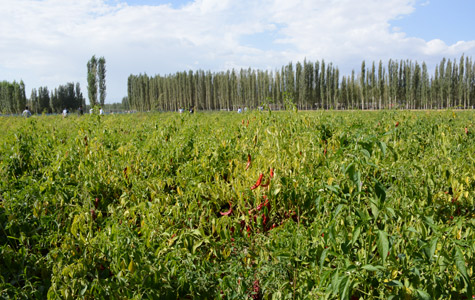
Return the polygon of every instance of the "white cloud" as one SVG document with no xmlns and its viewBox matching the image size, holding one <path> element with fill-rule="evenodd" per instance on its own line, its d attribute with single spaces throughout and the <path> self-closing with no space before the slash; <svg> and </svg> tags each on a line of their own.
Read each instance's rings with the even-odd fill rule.
<svg viewBox="0 0 475 300">
<path fill-rule="evenodd" d="M 119 0 L 106 2 L 102 0 L 0 0 L 0 71 L 5 77 L 0 80 L 24 80 L 28 89 L 47 85 L 50 89 L 67 82 L 80 82 L 86 96 L 86 63 L 93 54 L 106 57 L 108 102 L 119 101 L 126 93 L 126 84 L 128 75 L 146 72 L 150 75 L 174 73 L 192 68 L 215 71 L 244 67 L 278 69 L 289 61 L 306 60 L 314 61 L 324 59 L 337 65 L 345 73 L 358 68 L 362 60 L 414 59 L 438 62 L 443 56 L 475 55 L 475 40 L 448 45 L 440 40 L 425 41 L 416 37 L 408 37 L 401 29 L 391 28 L 389 21 L 411 13 L 415 10 L 416 0 L 293 0 L 197 0 L 179 8 L 174 8 L 170 5 L 146 6 L 131 6 Z M 255 35 L 264 38 L 253 43 L 245 42 L 246 38 Z"/>
</svg>

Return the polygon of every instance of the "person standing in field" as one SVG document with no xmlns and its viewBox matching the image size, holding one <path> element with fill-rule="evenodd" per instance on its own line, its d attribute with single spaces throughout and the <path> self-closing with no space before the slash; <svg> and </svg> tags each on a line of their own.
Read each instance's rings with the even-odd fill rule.
<svg viewBox="0 0 475 300">
<path fill-rule="evenodd" d="M 27 117 L 27 118 L 31 116 L 32 115 L 30 111 L 29 110 L 28 106 L 26 106 L 24 111 L 22 112 L 22 116 Z"/>
<path fill-rule="evenodd" d="M 63 118 L 67 117 L 68 113 L 68 111 L 65 107 L 62 112 Z"/>
<path fill-rule="evenodd" d="M 78 110 L 78 114 L 79 116 L 83 115 L 84 112 L 82 106 L 80 106 Z"/>
<path fill-rule="evenodd" d="M 102 106 L 99 111 L 100 116 L 101 115 L 104 115 L 104 112 Z"/>
</svg>

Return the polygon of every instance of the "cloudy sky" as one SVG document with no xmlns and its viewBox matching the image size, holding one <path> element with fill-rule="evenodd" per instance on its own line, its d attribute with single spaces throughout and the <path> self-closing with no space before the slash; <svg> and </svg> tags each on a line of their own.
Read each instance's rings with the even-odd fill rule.
<svg viewBox="0 0 475 300">
<path fill-rule="evenodd" d="M 362 62 L 408 59 L 426 62 L 431 69 L 443 58 L 459 59 L 462 54 L 475 58 L 475 17 L 475 0 L 197 0 L 191 1 L 137 0 L 0 0 L 0 81 L 25 81 L 28 98 L 32 88 L 47 86 L 50 90 L 68 82 L 80 82 L 83 93 L 87 98 L 86 65 L 92 55 L 104 56 L 106 60 L 107 103 L 119 102 L 127 93 L 127 77 L 131 74 L 165 75 L 186 70 L 210 70 L 214 72 L 231 69 L 249 68 L 275 70 L 290 62 L 324 60 L 338 66 L 342 75 L 350 73 L 352 69 L 358 70 Z"/>
</svg>

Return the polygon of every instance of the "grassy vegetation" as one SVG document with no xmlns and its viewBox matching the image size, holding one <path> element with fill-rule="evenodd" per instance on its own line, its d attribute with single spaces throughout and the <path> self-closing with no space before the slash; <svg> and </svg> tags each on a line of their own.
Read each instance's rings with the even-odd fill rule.
<svg viewBox="0 0 475 300">
<path fill-rule="evenodd" d="M 473 112 L 432 111 L 422 112 L 396 111 L 360 112 L 273 112 L 172 114 L 94 115 L 62 117 L 0 118 L 0 298 L 97 299 L 247 299 L 471 299 L 474 293 L 475 213 L 475 132 Z"/>
</svg>

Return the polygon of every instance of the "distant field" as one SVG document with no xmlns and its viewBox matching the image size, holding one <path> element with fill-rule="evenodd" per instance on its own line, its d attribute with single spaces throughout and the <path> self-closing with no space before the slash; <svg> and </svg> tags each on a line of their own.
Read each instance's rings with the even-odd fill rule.
<svg viewBox="0 0 475 300">
<path fill-rule="evenodd" d="M 172 113 L 70 116 L 0 117 L 0 298 L 101 299 L 389 299 L 471 299 L 474 294 L 475 238 L 475 114 L 471 111 L 423 111 L 259 112 L 254 111 L 241 114 L 227 112 L 184 114 Z"/>
</svg>

